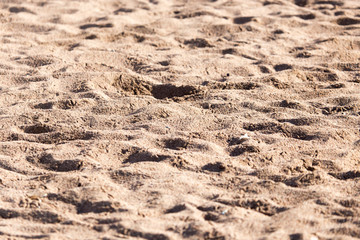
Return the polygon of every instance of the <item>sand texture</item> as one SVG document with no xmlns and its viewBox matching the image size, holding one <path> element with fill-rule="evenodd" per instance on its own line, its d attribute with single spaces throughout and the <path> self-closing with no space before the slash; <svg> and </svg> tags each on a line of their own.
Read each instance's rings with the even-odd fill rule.
<svg viewBox="0 0 360 240">
<path fill-rule="evenodd" d="M 180 239 L 234 240 L 241 239 L 270 239 L 308 240 L 360 238 L 360 31 L 360 0 L 48 0 L 1 0 L 0 8 L 0 239 L 134 239 L 157 240 Z"/>
</svg>

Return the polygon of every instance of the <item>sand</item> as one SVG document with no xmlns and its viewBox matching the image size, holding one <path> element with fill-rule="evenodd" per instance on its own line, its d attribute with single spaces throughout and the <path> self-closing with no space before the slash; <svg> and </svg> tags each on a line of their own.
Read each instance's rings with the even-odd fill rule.
<svg viewBox="0 0 360 240">
<path fill-rule="evenodd" d="M 140 239 L 155 240 L 178 239 L 288 239 L 292 240 L 349 239 L 360 237 L 360 172 L 359 168 L 360 152 L 360 2 L 356 0 L 171 0 L 80 0 L 27 0 L 2 0 L 0 7 L 0 239 Z"/>
</svg>

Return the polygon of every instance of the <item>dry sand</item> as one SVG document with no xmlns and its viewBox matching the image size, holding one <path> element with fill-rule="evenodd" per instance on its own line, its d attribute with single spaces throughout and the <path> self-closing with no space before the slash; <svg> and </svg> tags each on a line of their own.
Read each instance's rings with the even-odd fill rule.
<svg viewBox="0 0 360 240">
<path fill-rule="evenodd" d="M 1 121 L 0 144 L 0 239 L 142 239 L 153 240 L 176 239 L 348 239 L 360 237 L 360 185 L 359 181 L 360 123 L 360 2 L 356 0 L 136 0 L 49 0 L 2 0 L 0 4 L 0 117 Z"/>
</svg>

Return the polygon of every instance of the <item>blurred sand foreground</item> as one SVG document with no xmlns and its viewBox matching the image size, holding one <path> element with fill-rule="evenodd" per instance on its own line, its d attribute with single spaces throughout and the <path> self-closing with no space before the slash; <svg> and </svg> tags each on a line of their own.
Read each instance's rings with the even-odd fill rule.
<svg viewBox="0 0 360 240">
<path fill-rule="evenodd" d="M 360 0 L 103 0 L 1 0 L 0 8 L 0 239 L 137 239 L 156 240 L 179 239 L 286 239 L 293 240 L 350 239 L 360 237 L 360 173 L 359 169 L 360 151 Z"/>
</svg>

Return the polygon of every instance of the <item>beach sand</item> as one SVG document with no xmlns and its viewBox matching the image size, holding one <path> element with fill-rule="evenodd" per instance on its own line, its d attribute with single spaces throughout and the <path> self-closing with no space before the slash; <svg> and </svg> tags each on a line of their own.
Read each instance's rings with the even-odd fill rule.
<svg viewBox="0 0 360 240">
<path fill-rule="evenodd" d="M 101 0 L 49 0 L 3 0 L 0 4 L 0 239 L 140 239 L 155 240 L 178 239 L 288 239 L 292 240 L 349 239 L 360 237 L 360 173 L 359 169 L 360 151 L 360 2 L 356 0 L 197 0 Z"/>
</svg>

